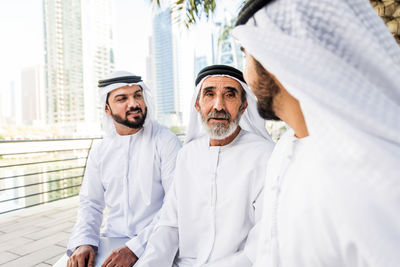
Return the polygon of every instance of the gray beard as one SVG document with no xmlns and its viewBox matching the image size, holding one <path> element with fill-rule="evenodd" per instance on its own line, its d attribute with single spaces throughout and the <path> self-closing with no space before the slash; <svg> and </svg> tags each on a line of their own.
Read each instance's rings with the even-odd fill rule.
<svg viewBox="0 0 400 267">
<path fill-rule="evenodd" d="M 234 120 L 231 120 L 227 128 L 225 127 L 225 123 L 221 122 L 217 123 L 213 123 L 210 127 L 207 122 L 209 118 L 202 119 L 202 123 L 204 128 L 211 139 L 218 140 L 222 140 L 232 135 L 238 127 L 241 116 L 240 112 L 239 112 Z"/>
</svg>

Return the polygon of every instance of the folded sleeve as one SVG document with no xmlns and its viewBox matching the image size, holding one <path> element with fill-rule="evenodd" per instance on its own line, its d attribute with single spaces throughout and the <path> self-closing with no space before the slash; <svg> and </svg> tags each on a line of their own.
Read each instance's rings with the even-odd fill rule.
<svg viewBox="0 0 400 267">
<path fill-rule="evenodd" d="M 160 211 L 154 216 L 154 217 L 151 223 L 148 225 L 134 237 L 124 244 L 139 258 L 141 257 L 144 252 L 145 249 L 149 238 L 153 230 L 159 219 Z"/>
<path fill-rule="evenodd" d="M 169 190 L 174 174 L 176 160 L 178 153 L 182 146 L 181 142 L 179 140 L 176 135 L 165 129 L 158 137 L 156 149 L 159 156 L 160 172 L 161 178 L 161 182 L 166 194 Z M 134 237 L 125 244 L 136 256 L 140 258 L 143 253 L 150 236 L 159 218 L 159 212 L 157 214 L 149 225 L 144 228 L 138 235 Z"/>
<path fill-rule="evenodd" d="M 144 267 L 171 267 L 178 250 L 179 242 L 177 214 L 177 202 L 176 193 L 173 183 L 171 189 L 167 194 L 166 199 L 160 211 L 158 220 L 154 227 L 154 230 L 151 234 L 144 252 L 142 256 L 136 264 L 135 266 Z"/>
<path fill-rule="evenodd" d="M 168 192 L 174 176 L 174 171 L 178 153 L 182 146 L 180 141 L 177 136 L 169 131 L 165 131 L 163 135 L 163 141 L 159 142 L 158 151 L 160 155 L 160 167 L 161 179 L 163 187 L 165 192 Z"/>
<path fill-rule="evenodd" d="M 83 245 L 89 245 L 94 246 L 96 251 L 98 246 L 100 235 L 100 229 L 103 217 L 103 211 L 105 206 L 104 195 L 104 189 L 100 177 L 100 170 L 98 165 L 98 161 L 96 157 L 96 148 L 93 148 L 90 152 L 86 166 L 79 197 L 80 201 L 78 212 L 77 221 L 73 229 L 67 248 L 67 255 L 70 256 L 77 247 Z"/>
<path fill-rule="evenodd" d="M 159 156 L 160 162 L 160 168 L 161 180 L 164 191 L 166 194 L 168 192 L 171 185 L 173 179 L 176 159 L 179 151 L 182 145 L 176 135 L 165 129 L 160 135 L 157 144 L 157 152 Z M 135 255 L 140 258 L 144 251 L 148 241 L 149 237 L 158 221 L 160 216 L 160 212 L 158 212 L 156 216 L 153 217 L 152 223 L 147 226 L 136 236 L 129 240 L 126 244 Z"/>
</svg>

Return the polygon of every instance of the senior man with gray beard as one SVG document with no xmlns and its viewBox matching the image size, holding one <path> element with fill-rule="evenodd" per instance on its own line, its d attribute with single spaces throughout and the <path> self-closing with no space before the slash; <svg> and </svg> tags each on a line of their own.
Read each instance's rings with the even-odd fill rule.
<svg viewBox="0 0 400 267">
<path fill-rule="evenodd" d="M 135 266 L 144 267 L 177 266 L 181 267 L 188 266 L 231 266 L 243 267 L 252 265 L 255 240 L 257 230 L 254 226 L 261 216 L 261 198 L 266 170 L 264 162 L 268 159 L 273 149 L 273 144 L 265 128 L 265 121 L 258 115 L 255 98 L 245 83 L 241 71 L 231 67 L 222 65 L 215 65 L 204 68 L 199 74 L 196 80 L 196 89 L 193 96 L 191 114 L 188 131 L 184 146 L 178 155 L 173 184 L 160 213 L 160 218 L 150 238 L 144 253 Z"/>
</svg>

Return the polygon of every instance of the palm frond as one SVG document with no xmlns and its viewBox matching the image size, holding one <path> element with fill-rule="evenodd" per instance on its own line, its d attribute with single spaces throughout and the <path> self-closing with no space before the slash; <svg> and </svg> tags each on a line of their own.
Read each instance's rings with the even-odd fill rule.
<svg viewBox="0 0 400 267">
<path fill-rule="evenodd" d="M 179 23 L 183 23 L 187 29 L 192 25 L 196 24 L 200 18 L 204 16 L 208 19 L 213 13 L 216 7 L 216 0 L 175 0 L 172 5 L 171 11 L 174 15 L 174 22 Z"/>
</svg>

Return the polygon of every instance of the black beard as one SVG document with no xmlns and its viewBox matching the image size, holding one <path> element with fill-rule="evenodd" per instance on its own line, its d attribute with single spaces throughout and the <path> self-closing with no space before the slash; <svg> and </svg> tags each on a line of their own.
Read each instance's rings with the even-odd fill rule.
<svg viewBox="0 0 400 267">
<path fill-rule="evenodd" d="M 273 97 L 257 97 L 257 109 L 259 114 L 263 119 L 268 120 L 280 121 L 280 118 L 276 116 L 276 115 L 273 109 Z"/>
<path fill-rule="evenodd" d="M 255 63 L 255 67 L 258 79 L 255 85 L 254 83 L 254 88 L 253 92 L 255 93 L 257 100 L 257 109 L 259 114 L 263 119 L 270 120 L 280 121 L 280 119 L 275 113 L 273 106 L 273 101 L 276 96 L 280 91 L 279 85 L 275 82 L 271 76 L 258 61 L 254 59 Z"/>
<path fill-rule="evenodd" d="M 141 111 L 143 115 L 136 121 L 134 122 L 132 122 L 127 119 L 122 119 L 119 115 L 115 114 L 114 115 L 110 107 L 110 109 L 111 115 L 114 121 L 116 121 L 116 122 L 132 129 L 139 129 L 143 127 L 147 114 L 147 108 L 146 106 L 144 114 L 143 111 L 140 107 L 133 108 L 132 106 L 126 113 L 126 117 L 128 116 L 130 112 L 137 111 Z"/>
</svg>

